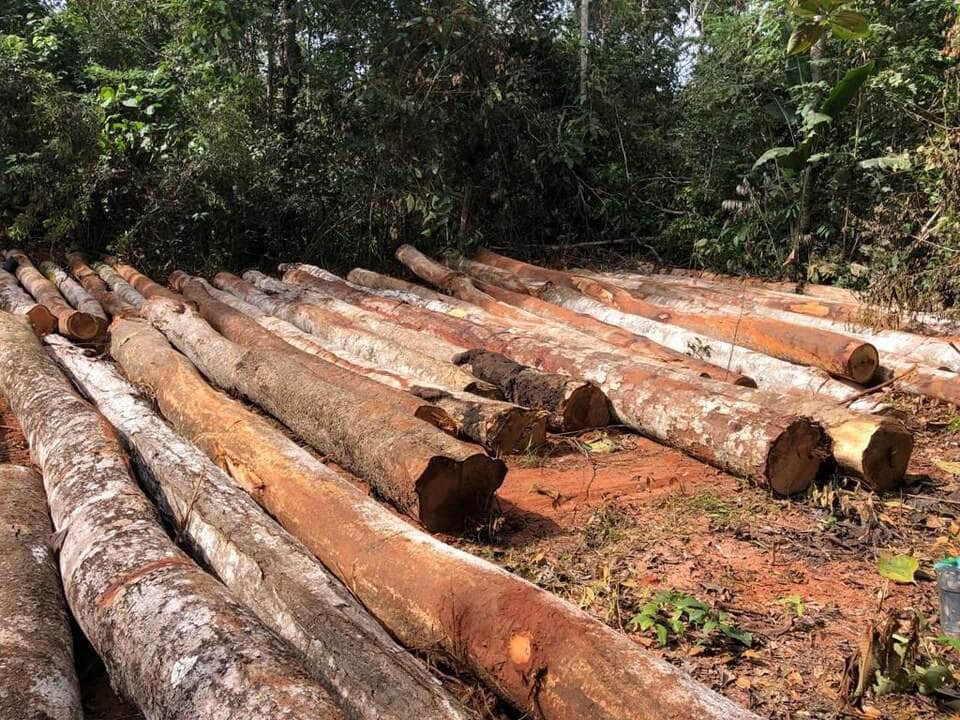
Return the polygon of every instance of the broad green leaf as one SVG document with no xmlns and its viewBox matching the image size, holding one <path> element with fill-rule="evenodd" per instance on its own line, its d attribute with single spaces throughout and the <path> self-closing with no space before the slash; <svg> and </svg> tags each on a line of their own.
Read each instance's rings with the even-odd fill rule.
<svg viewBox="0 0 960 720">
<path fill-rule="evenodd" d="M 821 112 L 834 118 L 844 108 L 855 98 L 875 67 L 875 62 L 871 61 L 865 65 L 849 70 L 833 89 L 821 108 Z"/>
<path fill-rule="evenodd" d="M 797 148 L 791 147 L 775 147 L 766 151 L 755 163 L 753 167 L 755 169 L 772 160 L 777 160 L 788 156 L 795 152 Z"/>
<path fill-rule="evenodd" d="M 719 630 L 725 635 L 748 647 L 752 646 L 752 633 L 749 632 L 728 624 L 722 623 L 719 626 Z"/>
<path fill-rule="evenodd" d="M 822 13 L 819 0 L 791 0 L 788 6 L 791 13 L 801 17 L 812 17 Z"/>
<path fill-rule="evenodd" d="M 933 464 L 940 469 L 952 475 L 960 476 L 960 462 L 938 460 Z"/>
<path fill-rule="evenodd" d="M 794 30 L 789 39 L 787 49 L 788 56 L 800 54 L 810 49 L 822 36 L 824 29 L 821 25 L 809 22 L 802 22 Z"/>
<path fill-rule="evenodd" d="M 808 131 L 821 124 L 832 122 L 832 117 L 824 113 L 813 111 L 808 111 L 804 113 L 803 120 L 804 129 Z"/>
<path fill-rule="evenodd" d="M 668 641 L 668 629 L 664 625 L 657 623 L 654 627 L 660 646 L 666 646 Z"/>
<path fill-rule="evenodd" d="M 831 30 L 837 38 L 845 40 L 856 40 L 864 38 L 869 35 L 869 26 L 866 17 L 859 13 L 848 10 L 838 10 L 830 15 L 828 19 Z"/>
<path fill-rule="evenodd" d="M 831 157 L 831 152 L 822 152 L 820 153 L 816 153 L 812 155 L 807 159 L 807 163 L 812 164 L 825 160 Z"/>
<path fill-rule="evenodd" d="M 915 574 L 919 567 L 919 561 L 915 558 L 909 555 L 902 555 L 887 555 L 881 556 L 878 562 L 878 571 L 880 575 L 895 582 L 904 584 L 915 583 Z"/>
</svg>

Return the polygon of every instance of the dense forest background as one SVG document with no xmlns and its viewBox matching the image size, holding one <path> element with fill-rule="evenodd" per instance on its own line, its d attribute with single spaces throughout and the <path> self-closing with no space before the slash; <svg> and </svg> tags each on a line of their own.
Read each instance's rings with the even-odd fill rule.
<svg viewBox="0 0 960 720">
<path fill-rule="evenodd" d="M 0 12 L 0 226 L 4 244 L 43 250 L 69 246 L 125 254 L 158 274 L 175 266 L 200 271 L 306 259 L 341 270 L 356 264 L 387 266 L 396 245 L 410 241 L 427 251 L 483 245 L 542 260 L 575 252 L 641 256 L 686 266 L 806 278 L 868 289 L 880 299 L 923 304 L 960 300 L 960 41 L 954 0 L 706 0 L 365 0 L 3 0 Z"/>
</svg>

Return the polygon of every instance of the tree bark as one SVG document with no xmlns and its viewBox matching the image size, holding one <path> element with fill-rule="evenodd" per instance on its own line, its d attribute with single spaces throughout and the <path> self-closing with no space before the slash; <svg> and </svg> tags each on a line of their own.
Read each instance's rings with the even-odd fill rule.
<svg viewBox="0 0 960 720">
<path fill-rule="evenodd" d="M 676 325 L 794 363 L 819 367 L 833 374 L 864 384 L 875 375 L 879 361 L 878 353 L 872 345 L 835 333 L 831 333 L 768 319 L 742 315 L 706 314 L 699 308 L 692 312 L 685 303 L 682 310 L 651 304 L 614 285 L 600 283 L 592 279 L 544 269 L 480 250 L 475 259 L 513 272 L 520 276 L 555 282 L 572 287 L 589 296 L 621 311 Z"/>
<path fill-rule="evenodd" d="M 0 309 L 19 315 L 27 317 L 35 333 L 40 337 L 57 330 L 57 319 L 44 305 L 38 304 L 21 288 L 16 278 L 5 270 L 0 267 Z"/>
<path fill-rule="evenodd" d="M 782 494 L 793 494 L 808 487 L 827 452 L 821 428 L 812 420 L 780 411 L 776 406 L 725 397 L 738 387 L 648 364 L 610 352 L 597 351 L 581 346 L 559 345 L 544 338 L 501 326 L 486 326 L 351 289 L 344 283 L 323 280 L 292 269 L 283 278 L 322 290 L 366 309 L 380 313 L 395 323 L 472 348 L 480 348 L 503 354 L 515 362 L 596 382 L 606 393 L 621 421 L 639 431 L 704 461 L 767 486 Z"/>
<path fill-rule="evenodd" d="M 229 589 L 270 628 L 306 657 L 308 670 L 325 686 L 350 718 L 366 720 L 420 718 L 469 718 L 416 659 L 407 654 L 303 545 L 288 534 L 204 454 L 169 427 L 132 385 L 122 379 L 112 364 L 89 356 L 60 337 L 48 339 L 51 354 L 82 392 L 92 400 L 129 446 L 143 483 L 170 523 Z"/>
<path fill-rule="evenodd" d="M 802 295 L 840 302 L 859 303 L 856 293 L 846 288 L 812 283 L 799 283 L 791 281 L 769 281 L 762 278 L 746 276 L 737 276 L 705 271 L 674 268 L 660 272 L 668 277 L 678 277 L 709 280 L 732 286 L 743 285 L 767 289 L 790 294 Z M 642 276 L 644 273 L 617 273 L 596 273 L 613 282 L 618 278 L 628 278 L 632 275 Z M 592 274 L 576 269 L 577 274 Z"/>
<path fill-rule="evenodd" d="M 99 277 L 106 283 L 116 296 L 135 309 L 139 309 L 145 302 L 145 298 L 141 294 L 118 275 L 114 269 L 105 263 L 99 262 L 94 262 L 92 267 Z"/>
<path fill-rule="evenodd" d="M 56 286 L 61 293 L 76 310 L 83 312 L 97 319 L 99 324 L 98 335 L 102 335 L 106 330 L 108 323 L 108 318 L 101 304 L 59 266 L 51 261 L 41 262 L 40 270 L 49 281 Z"/>
<path fill-rule="evenodd" d="M 372 313 L 366 313 L 344 304 L 345 309 L 352 312 L 349 316 L 318 306 L 268 295 L 247 282 L 227 273 L 220 273 L 213 279 L 214 285 L 257 307 L 262 311 L 280 318 L 317 337 L 325 346 L 342 350 L 375 365 L 392 368 L 416 378 L 424 385 L 433 385 L 446 389 L 468 392 L 493 399 L 503 399 L 497 388 L 452 365 L 451 358 L 463 349 L 395 326 L 384 321 Z"/>
<path fill-rule="evenodd" d="M 382 392 L 381 384 L 400 390 L 430 404 L 425 405 L 414 400 L 413 405 L 431 409 L 431 416 L 417 415 L 439 426 L 432 418 L 434 411 L 442 411 L 450 427 L 443 425 L 442 429 L 454 431 L 465 439 L 482 444 L 497 455 L 514 454 L 540 445 L 545 441 L 546 421 L 542 413 L 506 403 L 452 390 L 424 387 L 414 379 L 396 372 L 371 365 L 342 351 L 338 354 L 320 345 L 315 338 L 282 320 L 266 315 L 257 308 L 227 293 L 208 286 L 203 280 L 178 273 L 170 278 L 172 286 L 183 288 L 186 295 L 196 303 L 204 317 L 210 304 L 197 289 L 191 290 L 191 285 L 202 290 L 209 297 L 245 315 L 298 350 L 317 357 L 324 361 L 378 383 L 372 392 Z"/>
<path fill-rule="evenodd" d="M 111 265 L 120 277 L 145 298 L 160 296 L 176 301 L 183 300 L 176 293 L 158 284 L 149 277 L 130 265 L 110 257 L 106 262 Z"/>
<path fill-rule="evenodd" d="M 452 292 L 462 299 L 472 303 L 489 313 L 504 320 L 522 321 L 539 329 L 544 329 L 544 319 L 551 325 L 556 325 L 562 333 L 573 329 L 635 354 L 644 359 L 684 369 L 703 377 L 709 377 L 755 388 L 757 384 L 751 378 L 724 370 L 717 366 L 668 348 L 649 339 L 597 321 L 590 317 L 567 311 L 548 303 L 543 304 L 552 310 L 547 312 L 536 304 L 541 301 L 532 297 L 525 303 L 508 303 L 490 294 L 488 287 L 479 288 L 464 273 L 456 273 L 461 276 Z M 408 246 L 403 246 L 404 257 L 397 257 L 420 276 L 433 282 L 428 276 L 443 277 L 436 268 L 442 267 Z M 523 316 L 515 314 L 514 308 L 522 308 Z"/>
<path fill-rule="evenodd" d="M 156 518 L 154 508 L 138 489 L 118 440 L 101 415 L 80 398 L 39 345 L 32 332 L 12 315 L 0 313 L 0 393 L 6 396 L 28 440 L 34 458 L 42 468 L 46 493 L 61 549 L 59 561 L 68 604 L 82 630 L 104 662 L 113 682 L 150 717 L 168 720 L 252 720 L 267 717 L 294 719 L 345 718 L 321 685 L 307 675 L 294 652 L 258 622 L 219 583 L 198 568 L 168 537 Z"/>
<path fill-rule="evenodd" d="M 558 375 L 519 365 L 508 372 L 499 367 L 499 363 L 486 361 L 466 364 L 461 361 L 462 351 L 478 347 L 462 337 L 442 336 L 444 340 L 460 346 L 460 351 L 450 358 L 455 364 L 469 367 L 471 374 L 497 387 L 504 397 L 515 403 L 548 412 L 548 427 L 557 432 L 565 432 L 605 426 L 610 423 L 609 405 L 603 392 L 595 383 L 566 375 Z M 337 292 L 344 293 L 344 299 L 374 298 L 362 289 L 353 289 L 341 279 L 321 271 L 319 275 L 293 268 L 284 275 L 303 287 L 330 291 L 335 300 Z M 431 307 L 460 321 L 466 315 L 476 319 L 488 319 L 485 314 L 475 308 L 469 313 L 455 313 L 456 308 L 437 301 L 426 301 L 424 309 L 432 315 L 436 313 Z M 503 328 L 495 318 L 489 325 Z M 382 298 L 389 303 L 397 303 L 391 298 Z M 514 385 L 513 377 L 520 384 Z"/>
<path fill-rule="evenodd" d="M 43 305 L 56 317 L 58 330 L 63 335 L 83 341 L 87 341 L 95 339 L 101 330 L 101 325 L 94 316 L 74 309 L 68 305 L 56 287 L 43 276 L 33 265 L 29 258 L 21 250 L 6 250 L 6 257 L 17 262 L 16 275 L 20 282 L 39 304 Z"/>
<path fill-rule="evenodd" d="M 221 337 L 188 306 L 155 296 L 144 307 L 144 315 L 213 382 L 226 389 L 238 392 L 283 422 L 305 440 L 366 481 L 401 510 L 433 530 L 459 530 L 468 518 L 484 515 L 506 472 L 504 463 L 491 459 L 478 448 L 455 440 L 430 425 L 396 410 L 378 399 L 355 393 L 322 378 L 285 353 L 272 350 L 246 349 Z"/>
<path fill-rule="evenodd" d="M 184 292 L 183 297 L 196 305 L 201 315 L 212 327 L 229 340 L 245 347 L 277 351 L 288 355 L 324 381 L 338 386 L 349 392 L 366 396 L 391 405 L 403 412 L 429 423 L 445 432 L 456 433 L 458 425 L 446 412 L 439 407 L 409 394 L 385 387 L 373 380 L 294 346 L 258 324 L 254 319 L 212 297 L 200 282 L 177 270 L 170 277 L 171 286 Z M 160 294 L 152 294 L 147 297 L 156 297 Z"/>
<path fill-rule="evenodd" d="M 132 317 L 136 315 L 136 308 L 117 294 L 110 291 L 106 284 L 88 264 L 80 253 L 73 252 L 67 254 L 67 260 L 71 268 L 71 272 L 86 292 L 95 299 L 106 312 L 115 317 Z"/>
<path fill-rule="evenodd" d="M 49 545 L 52 528 L 41 478 L 29 468 L 13 465 L 0 465 L 0 717 L 24 720 L 82 720 L 80 694 L 74 664 L 73 642 L 56 560 Z"/>
<path fill-rule="evenodd" d="M 461 667 L 471 670 L 518 708 L 544 720 L 620 720 L 625 717 L 646 720 L 695 716 L 704 720 L 756 720 L 756 716 L 690 679 L 685 673 L 648 654 L 642 647 L 562 600 L 492 564 L 447 545 L 405 523 L 343 479 L 265 421 L 210 388 L 182 355 L 172 350 L 157 332 L 141 323 L 120 320 L 112 328 L 111 351 L 131 380 L 146 385 L 156 397 L 161 413 L 214 460 L 313 552 L 405 646 L 444 654 Z"/>
</svg>

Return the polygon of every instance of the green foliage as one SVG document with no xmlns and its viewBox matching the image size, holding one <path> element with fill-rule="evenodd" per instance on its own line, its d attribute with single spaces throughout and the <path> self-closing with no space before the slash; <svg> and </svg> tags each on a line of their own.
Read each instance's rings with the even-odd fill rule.
<svg viewBox="0 0 960 720">
<path fill-rule="evenodd" d="M 640 611 L 629 620 L 628 628 L 642 632 L 653 632 L 661 646 L 665 646 L 673 640 L 691 640 L 698 645 L 706 645 L 716 642 L 718 637 L 727 637 L 746 647 L 752 646 L 752 634 L 732 624 L 728 613 L 715 610 L 708 604 L 688 594 L 676 591 L 661 591 L 642 605 Z"/>
</svg>

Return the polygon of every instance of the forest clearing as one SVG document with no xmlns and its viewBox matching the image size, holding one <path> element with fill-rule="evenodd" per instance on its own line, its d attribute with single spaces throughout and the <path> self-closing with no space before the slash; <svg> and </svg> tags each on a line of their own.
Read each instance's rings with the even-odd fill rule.
<svg viewBox="0 0 960 720">
<path fill-rule="evenodd" d="M 954 324 L 938 316 L 893 316 L 826 287 L 800 294 L 735 279 L 646 270 L 635 273 L 548 269 L 486 251 L 437 261 L 404 244 L 396 254 L 419 283 L 356 268 L 345 279 L 310 264 L 281 264 L 277 275 L 219 273 L 209 280 L 177 270 L 163 286 L 124 261 L 72 254 L 37 265 L 21 250 L 6 250 L 0 297 L 0 392 L 3 396 L 5 578 L 20 591 L 0 598 L 31 632 L 31 649 L 0 666 L 0 698 L 38 717 L 360 717 L 627 718 L 666 717 L 936 717 L 954 703 L 955 641 L 940 626 L 935 561 L 960 551 L 960 433 L 956 413 L 960 353 Z M 76 671 L 66 608 L 79 629 Z M 25 666 L 36 682 L 21 685 Z"/>
</svg>

